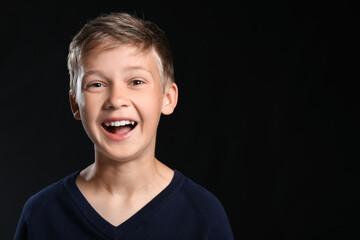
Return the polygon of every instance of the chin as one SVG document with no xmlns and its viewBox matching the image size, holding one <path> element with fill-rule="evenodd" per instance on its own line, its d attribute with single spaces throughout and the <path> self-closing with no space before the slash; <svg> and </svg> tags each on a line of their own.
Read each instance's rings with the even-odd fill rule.
<svg viewBox="0 0 360 240">
<path fill-rule="evenodd" d="M 139 149 L 134 149 L 128 146 L 121 146 L 123 147 L 104 149 L 95 148 L 96 154 L 95 152 L 96 158 L 96 159 L 102 161 L 104 160 L 118 162 L 127 162 L 138 158 L 141 154 L 139 154 Z"/>
<path fill-rule="evenodd" d="M 109 151 L 104 154 L 98 155 L 98 160 L 107 160 L 117 162 L 127 162 L 136 159 L 136 154 L 132 153 L 128 151 L 124 152 L 125 151 L 117 151 L 111 152 L 113 151 Z"/>
</svg>

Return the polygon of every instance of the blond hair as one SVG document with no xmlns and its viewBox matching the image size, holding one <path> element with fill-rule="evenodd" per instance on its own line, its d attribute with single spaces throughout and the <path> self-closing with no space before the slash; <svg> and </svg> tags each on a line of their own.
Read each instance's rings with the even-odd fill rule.
<svg viewBox="0 0 360 240">
<path fill-rule="evenodd" d="M 100 16 L 86 23 L 79 32 L 75 35 L 70 44 L 68 58 L 68 67 L 70 78 L 70 90 L 76 100 L 77 91 L 82 87 L 79 86 L 83 61 L 91 50 L 105 43 L 107 48 L 111 48 L 120 45 L 132 45 L 137 47 L 142 51 L 151 50 L 155 53 L 155 57 L 158 61 L 159 70 L 163 86 L 167 83 L 171 82 L 175 82 L 174 75 L 173 61 L 170 47 L 165 34 L 157 25 L 152 22 L 141 19 L 127 13 L 111 13 L 111 14 Z"/>
</svg>

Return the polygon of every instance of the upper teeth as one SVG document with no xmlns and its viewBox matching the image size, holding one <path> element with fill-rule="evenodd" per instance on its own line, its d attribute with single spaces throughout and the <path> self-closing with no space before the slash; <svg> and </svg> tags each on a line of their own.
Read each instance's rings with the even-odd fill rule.
<svg viewBox="0 0 360 240">
<path fill-rule="evenodd" d="M 135 121 L 123 120 L 119 121 L 117 121 L 105 122 L 105 126 L 116 126 L 114 127 L 129 125 L 129 124 L 134 125 L 135 123 Z"/>
</svg>

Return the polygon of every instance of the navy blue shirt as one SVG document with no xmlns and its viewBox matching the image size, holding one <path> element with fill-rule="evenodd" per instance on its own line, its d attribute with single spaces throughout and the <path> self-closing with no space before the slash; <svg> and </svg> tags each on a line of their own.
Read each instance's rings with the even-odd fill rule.
<svg viewBox="0 0 360 240">
<path fill-rule="evenodd" d="M 119 226 L 114 226 L 101 217 L 88 202 L 77 187 L 75 180 L 80 171 L 77 171 L 49 186 L 33 196 L 26 202 L 15 233 L 15 240 L 29 239 L 34 240 L 65 239 L 69 240 L 73 239 L 102 240 L 118 239 L 135 240 L 155 239 L 190 240 L 216 239 L 223 240 L 234 239 L 227 216 L 221 203 L 214 195 L 176 170 L 174 176 L 170 184 L 144 207 Z"/>
</svg>

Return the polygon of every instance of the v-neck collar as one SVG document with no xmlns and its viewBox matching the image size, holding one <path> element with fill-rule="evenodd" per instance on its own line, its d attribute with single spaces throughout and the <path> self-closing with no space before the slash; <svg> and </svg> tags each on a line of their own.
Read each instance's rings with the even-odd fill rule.
<svg viewBox="0 0 360 240">
<path fill-rule="evenodd" d="M 132 216 L 124 222 L 118 226 L 114 226 L 103 218 L 91 205 L 84 196 L 79 189 L 76 184 L 76 178 L 80 171 L 79 170 L 68 176 L 64 183 L 67 190 L 74 202 L 88 222 L 100 233 L 105 236 L 109 239 L 116 239 L 123 238 L 129 235 L 134 231 L 141 225 L 148 221 L 152 214 L 161 206 L 163 201 L 170 193 L 179 188 L 182 184 L 183 178 L 181 173 L 174 169 L 174 175 L 171 181 L 168 186 L 164 189 L 148 203 L 142 208 Z"/>
</svg>

